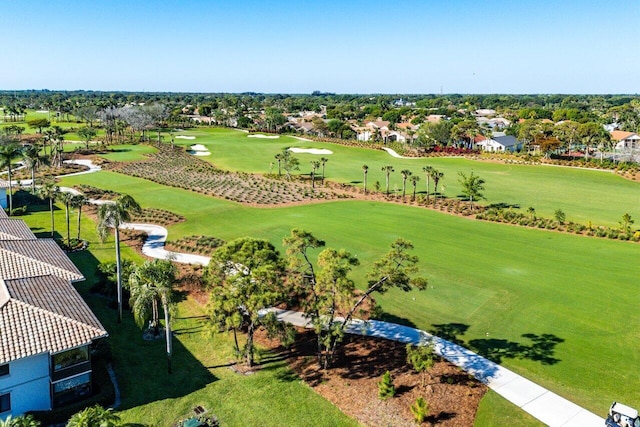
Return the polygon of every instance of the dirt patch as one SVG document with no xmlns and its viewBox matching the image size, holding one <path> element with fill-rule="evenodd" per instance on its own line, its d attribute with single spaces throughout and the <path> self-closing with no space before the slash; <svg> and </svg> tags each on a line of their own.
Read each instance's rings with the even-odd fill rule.
<svg viewBox="0 0 640 427">
<path fill-rule="evenodd" d="M 272 350 L 267 360 L 276 357 L 286 358 L 293 370 L 320 395 L 330 401 L 346 414 L 367 426 L 416 426 L 410 407 L 418 397 L 423 397 L 429 404 L 429 416 L 423 425 L 454 426 L 472 426 L 480 400 L 487 390 L 486 386 L 448 362 L 439 359 L 424 377 L 424 388 L 422 384 L 423 378 L 406 363 L 406 350 L 403 344 L 383 339 L 347 335 L 337 355 L 332 369 L 325 371 L 319 370 L 315 356 L 315 335 L 309 330 L 300 330 L 295 346 L 288 350 L 281 348 L 276 340 L 269 340 L 263 332 L 257 333 L 256 342 Z M 392 374 L 397 396 L 383 401 L 378 398 L 378 384 L 382 375 L 388 370 Z"/>
</svg>

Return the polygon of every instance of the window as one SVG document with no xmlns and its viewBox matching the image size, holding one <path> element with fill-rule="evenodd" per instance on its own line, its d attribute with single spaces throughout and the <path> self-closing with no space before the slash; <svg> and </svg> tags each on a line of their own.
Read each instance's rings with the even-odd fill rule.
<svg viewBox="0 0 640 427">
<path fill-rule="evenodd" d="M 1 394 L 0 397 L 0 414 L 11 410 L 11 404 L 10 393 L 5 393 L 7 394 Z"/>
<path fill-rule="evenodd" d="M 89 361 L 88 347 L 84 346 L 52 355 L 53 361 L 54 371 L 58 371 L 74 365 L 75 365 Z"/>
<path fill-rule="evenodd" d="M 57 407 L 81 400 L 91 395 L 91 377 L 90 373 L 85 373 L 54 383 L 53 386 L 53 392 L 54 406 Z"/>
<path fill-rule="evenodd" d="M 9 364 L 2 364 L 4 365 L 0 365 L 0 377 L 4 376 L 9 375 L 10 371 L 9 368 Z"/>
</svg>

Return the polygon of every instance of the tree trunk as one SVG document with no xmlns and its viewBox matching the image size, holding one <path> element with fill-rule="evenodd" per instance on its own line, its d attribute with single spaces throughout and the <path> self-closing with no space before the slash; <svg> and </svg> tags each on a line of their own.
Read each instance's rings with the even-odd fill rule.
<svg viewBox="0 0 640 427">
<path fill-rule="evenodd" d="M 9 191 L 9 216 L 12 216 L 13 212 L 12 195 L 13 197 L 12 186 L 12 176 L 11 163 L 11 159 L 9 159 L 8 164 L 8 171 Z"/>
<path fill-rule="evenodd" d="M 32 194 L 35 194 L 36 189 L 35 188 L 35 164 L 31 169 L 31 173 L 32 181 L 31 186 L 32 190 Z"/>
<path fill-rule="evenodd" d="M 253 349 L 253 340 L 254 328 L 254 324 L 252 321 L 249 325 L 247 335 L 247 341 L 245 351 L 246 360 L 248 367 L 252 367 L 254 362 Z"/>
<path fill-rule="evenodd" d="M 67 203 L 65 203 L 65 215 L 67 231 L 67 246 L 70 247 L 70 221 L 69 208 L 69 204 Z"/>
<path fill-rule="evenodd" d="M 82 205 L 80 205 L 78 206 L 77 225 L 77 239 L 79 242 L 81 235 L 80 236 L 81 231 L 81 221 Z"/>
<path fill-rule="evenodd" d="M 115 243 L 116 251 L 117 285 L 117 296 L 118 314 L 117 323 L 122 323 L 122 279 L 120 250 L 119 233 L 119 224 L 116 220 L 115 229 Z"/>
<path fill-rule="evenodd" d="M 53 200 L 53 197 L 50 197 L 50 204 L 51 222 L 51 237 L 53 240 L 54 236 L 54 232 L 55 228 L 54 219 Z"/>
<path fill-rule="evenodd" d="M 168 368 L 168 373 L 171 374 L 172 372 L 171 362 L 172 354 L 172 336 L 170 322 L 168 305 L 166 299 L 167 298 L 163 298 L 163 306 L 165 321 L 166 345 L 167 358 Z"/>
</svg>

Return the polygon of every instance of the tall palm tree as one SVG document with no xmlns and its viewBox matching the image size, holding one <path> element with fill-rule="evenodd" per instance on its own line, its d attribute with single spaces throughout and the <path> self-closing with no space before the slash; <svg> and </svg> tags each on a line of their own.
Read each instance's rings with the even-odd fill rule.
<svg viewBox="0 0 640 427">
<path fill-rule="evenodd" d="M 321 157 L 320 162 L 322 166 L 322 179 L 321 183 L 324 187 L 325 171 L 325 166 L 329 159 L 324 157 Z"/>
<path fill-rule="evenodd" d="M 131 288 L 131 298 L 130 302 L 136 323 L 141 327 L 150 320 L 157 336 L 159 332 L 159 316 L 158 303 L 162 303 L 164 315 L 168 368 L 168 372 L 171 373 L 171 363 L 172 349 L 170 319 L 170 312 L 174 306 L 173 293 L 173 285 L 176 279 L 176 268 L 170 261 L 156 259 L 152 261 L 147 261 L 136 269 L 130 276 L 129 281 Z"/>
<path fill-rule="evenodd" d="M 417 175 L 412 175 L 410 178 L 411 182 L 413 186 L 413 195 L 412 200 L 415 201 L 416 199 L 416 192 L 417 184 L 420 179 L 421 178 Z"/>
<path fill-rule="evenodd" d="M 32 194 L 35 194 L 36 190 L 36 183 L 35 174 L 38 167 L 42 165 L 45 161 L 45 157 L 40 155 L 40 146 L 33 144 L 35 145 L 27 145 L 23 148 L 22 153 L 23 159 L 25 164 L 31 173 L 31 182 Z"/>
<path fill-rule="evenodd" d="M 312 169 L 313 169 L 311 174 L 312 184 L 312 188 L 315 188 L 315 178 L 317 169 L 320 167 L 320 161 L 314 160 L 311 161 Z"/>
<path fill-rule="evenodd" d="M 278 163 L 278 175 L 280 178 L 281 174 L 281 162 L 282 162 L 284 158 L 284 154 L 283 153 L 279 153 L 274 156 Z"/>
<path fill-rule="evenodd" d="M 79 242 L 80 238 L 81 226 L 81 221 L 82 207 L 88 203 L 88 199 L 82 194 L 74 195 L 71 201 L 71 205 L 73 208 L 77 208 L 77 239 Z"/>
<path fill-rule="evenodd" d="M 366 195 L 367 191 L 367 176 L 369 167 L 366 164 L 362 166 L 363 174 L 364 175 L 363 182 L 364 192 Z"/>
<path fill-rule="evenodd" d="M 429 203 L 430 185 L 430 181 L 431 173 L 433 172 L 434 168 L 431 166 L 425 166 L 421 169 L 425 172 L 427 184 L 427 204 Z"/>
<path fill-rule="evenodd" d="M 387 165 L 382 167 L 382 171 L 385 172 L 386 176 L 386 193 L 388 197 L 389 195 L 389 187 L 390 173 L 394 172 L 394 170 L 393 166 L 389 165 Z"/>
<path fill-rule="evenodd" d="M 403 200 L 405 198 L 406 190 L 406 182 L 408 178 L 412 175 L 412 172 L 410 170 L 406 169 L 405 169 L 400 172 L 402 176 L 403 182 L 402 192 L 402 196 Z"/>
<path fill-rule="evenodd" d="M 67 232 L 67 246 L 70 247 L 70 214 L 69 216 L 71 204 L 73 200 L 74 195 L 69 192 L 62 192 L 58 198 L 64 203 L 65 207 L 66 230 Z"/>
<path fill-rule="evenodd" d="M 443 178 L 444 174 L 444 173 L 434 169 L 431 173 L 430 175 L 434 182 L 434 198 L 437 199 L 438 193 L 438 185 L 439 181 Z"/>
<path fill-rule="evenodd" d="M 47 181 L 40 186 L 37 190 L 38 196 L 43 199 L 49 199 L 49 203 L 51 218 L 51 238 L 54 238 L 55 229 L 54 214 L 54 201 L 57 197 L 60 192 L 60 188 L 56 185 L 55 181 Z"/>
<path fill-rule="evenodd" d="M 7 167 L 8 172 L 9 190 L 9 215 L 12 215 L 13 209 L 12 198 L 13 194 L 12 183 L 12 160 L 21 153 L 20 146 L 11 139 L 7 138 L 3 138 L 0 142 L 0 167 Z"/>
<path fill-rule="evenodd" d="M 98 232 L 102 241 L 106 240 L 109 233 L 109 228 L 113 227 L 115 231 L 116 265 L 117 273 L 117 291 L 118 313 L 118 323 L 122 323 L 122 277 L 121 266 L 119 228 L 122 223 L 129 221 L 131 217 L 131 213 L 136 213 L 141 210 L 140 206 L 130 195 L 122 195 L 113 203 L 109 203 L 101 205 L 98 211 Z"/>
</svg>

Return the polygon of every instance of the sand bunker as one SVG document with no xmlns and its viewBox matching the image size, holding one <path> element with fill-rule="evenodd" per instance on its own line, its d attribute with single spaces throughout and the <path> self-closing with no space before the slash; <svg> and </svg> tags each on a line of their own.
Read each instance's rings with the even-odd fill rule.
<svg viewBox="0 0 640 427">
<path fill-rule="evenodd" d="M 310 149 L 291 147 L 293 148 L 289 148 L 289 151 L 296 153 L 315 154 L 321 155 L 324 154 L 332 154 L 334 153 L 330 150 L 326 149 Z"/>
<path fill-rule="evenodd" d="M 179 135 L 174 138 L 179 139 L 183 139 L 192 140 L 196 138 L 193 136 Z"/>
<path fill-rule="evenodd" d="M 37 110 L 36 113 L 49 113 L 49 111 L 47 110 Z"/>
<path fill-rule="evenodd" d="M 189 147 L 192 149 L 187 152 L 190 154 L 197 156 L 207 156 L 211 155 L 211 153 L 206 146 L 205 146 L 201 144 L 196 144 Z"/>
<path fill-rule="evenodd" d="M 268 135 L 270 136 L 259 134 L 251 134 L 246 136 L 253 138 L 276 139 L 277 139 L 281 136 L 277 135 Z"/>
</svg>

